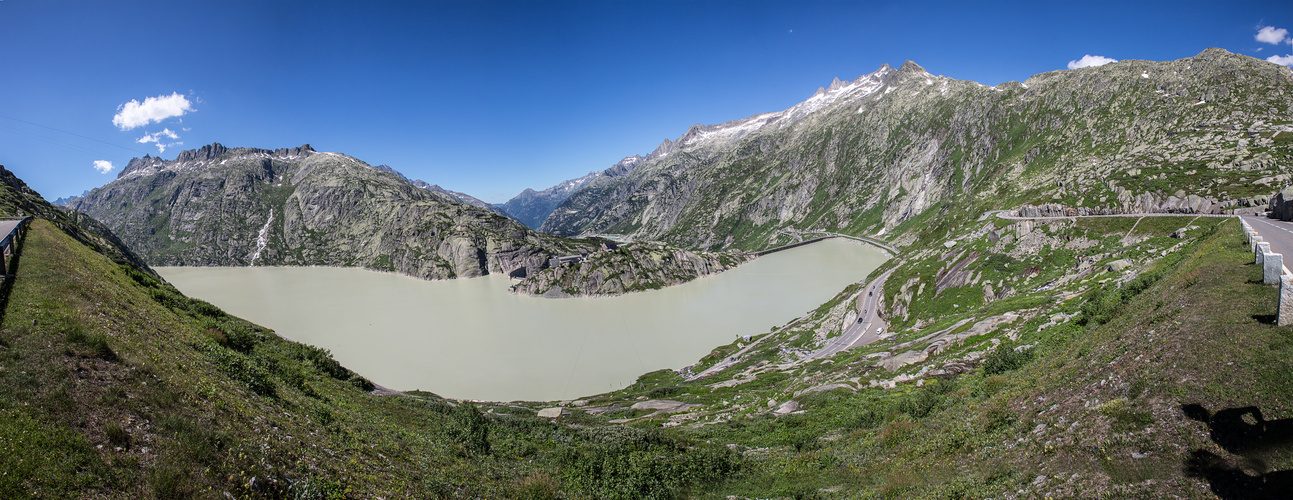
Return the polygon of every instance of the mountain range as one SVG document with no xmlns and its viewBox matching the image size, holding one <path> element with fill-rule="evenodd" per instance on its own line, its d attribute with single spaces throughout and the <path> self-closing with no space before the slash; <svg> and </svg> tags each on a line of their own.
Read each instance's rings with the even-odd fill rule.
<svg viewBox="0 0 1293 500">
<path fill-rule="evenodd" d="M 463 203 L 453 192 L 418 187 L 390 168 L 376 168 L 350 156 L 313 150 L 309 145 L 282 149 L 231 148 L 216 144 L 181 152 L 171 161 L 148 157 L 132 159 L 114 181 L 70 202 L 68 208 L 91 215 L 109 227 L 152 265 L 317 265 L 356 266 L 436 279 L 479 276 L 485 274 L 534 272 L 546 265 L 547 258 L 595 246 L 537 233 L 491 210 Z"/>
<path fill-rule="evenodd" d="M 1293 74 L 1288 68 L 1213 48 L 1189 58 L 1164 62 L 1129 60 L 1098 67 L 1042 73 L 1023 81 L 992 86 L 935 75 L 909 60 L 896 70 L 887 65 L 851 81 L 835 81 L 795 107 L 716 125 L 694 126 L 676 140 L 666 140 L 626 175 L 593 179 L 559 205 L 540 229 L 557 235 L 608 233 L 668 242 L 687 248 L 760 248 L 774 243 L 786 229 L 820 229 L 853 234 L 889 235 L 925 214 L 963 212 L 978 206 L 1008 207 L 1026 203 L 1052 203 L 1095 212 L 1210 212 L 1260 204 L 1289 177 L 1275 148 L 1291 133 L 1288 90 Z"/>
</svg>

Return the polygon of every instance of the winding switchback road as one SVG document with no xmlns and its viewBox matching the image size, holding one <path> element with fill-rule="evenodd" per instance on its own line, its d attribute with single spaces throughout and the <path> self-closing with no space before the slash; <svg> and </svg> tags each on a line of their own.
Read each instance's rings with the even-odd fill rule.
<svg viewBox="0 0 1293 500">
<path fill-rule="evenodd" d="M 880 299 L 883 295 L 883 284 L 894 270 L 890 270 L 871 282 L 856 299 L 856 304 L 860 321 L 853 321 L 840 336 L 830 341 L 821 349 L 800 360 L 805 361 L 825 358 L 844 350 L 869 344 L 879 340 L 881 334 L 889 328 L 887 322 L 880 317 L 878 313 Z"/>
</svg>

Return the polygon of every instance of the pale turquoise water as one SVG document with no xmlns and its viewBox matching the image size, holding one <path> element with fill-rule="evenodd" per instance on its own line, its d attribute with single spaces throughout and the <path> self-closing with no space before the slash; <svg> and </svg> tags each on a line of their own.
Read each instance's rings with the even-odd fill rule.
<svg viewBox="0 0 1293 500">
<path fill-rule="evenodd" d="M 660 290 L 613 297 L 548 299 L 508 294 L 509 280 L 502 275 L 463 280 L 425 281 L 399 275 L 348 268 L 269 268 L 161 267 L 156 270 L 186 294 L 212 302 L 228 312 L 273 329 L 285 337 L 329 349 L 342 364 L 383 386 L 401 390 L 420 389 L 455 398 L 502 401 L 570 399 L 617 389 L 634 382 L 639 375 L 659 368 L 683 368 L 738 336 L 764 333 L 819 306 L 850 283 L 862 280 L 886 259 L 884 255 L 850 240 L 829 240 L 765 256 L 730 271 Z"/>
</svg>

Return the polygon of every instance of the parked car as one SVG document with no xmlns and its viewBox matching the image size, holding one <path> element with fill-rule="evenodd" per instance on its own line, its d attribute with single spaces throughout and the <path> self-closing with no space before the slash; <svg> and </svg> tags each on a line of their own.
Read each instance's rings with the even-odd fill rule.
<svg viewBox="0 0 1293 500">
<path fill-rule="evenodd" d="M 879 334 L 882 332 L 882 328 L 880 327 L 879 326 L 876 330 L 876 333 Z"/>
</svg>

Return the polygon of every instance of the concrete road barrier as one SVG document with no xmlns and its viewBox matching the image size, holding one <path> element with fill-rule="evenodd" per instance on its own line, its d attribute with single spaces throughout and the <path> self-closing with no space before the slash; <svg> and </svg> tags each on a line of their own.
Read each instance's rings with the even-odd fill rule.
<svg viewBox="0 0 1293 500">
<path fill-rule="evenodd" d="M 1280 289 L 1277 318 L 1277 324 L 1280 326 L 1288 326 L 1293 325 L 1293 275 L 1282 275 L 1280 281 Z"/>
<path fill-rule="evenodd" d="M 1264 255 L 1263 260 L 1263 281 L 1267 284 L 1279 284 L 1283 271 L 1282 255 L 1278 253 L 1269 253 Z"/>
<path fill-rule="evenodd" d="M 1271 253 L 1270 242 L 1258 242 L 1256 246 L 1256 250 L 1254 251 L 1255 259 L 1254 263 L 1258 265 L 1263 265 L 1265 255 Z"/>
</svg>

